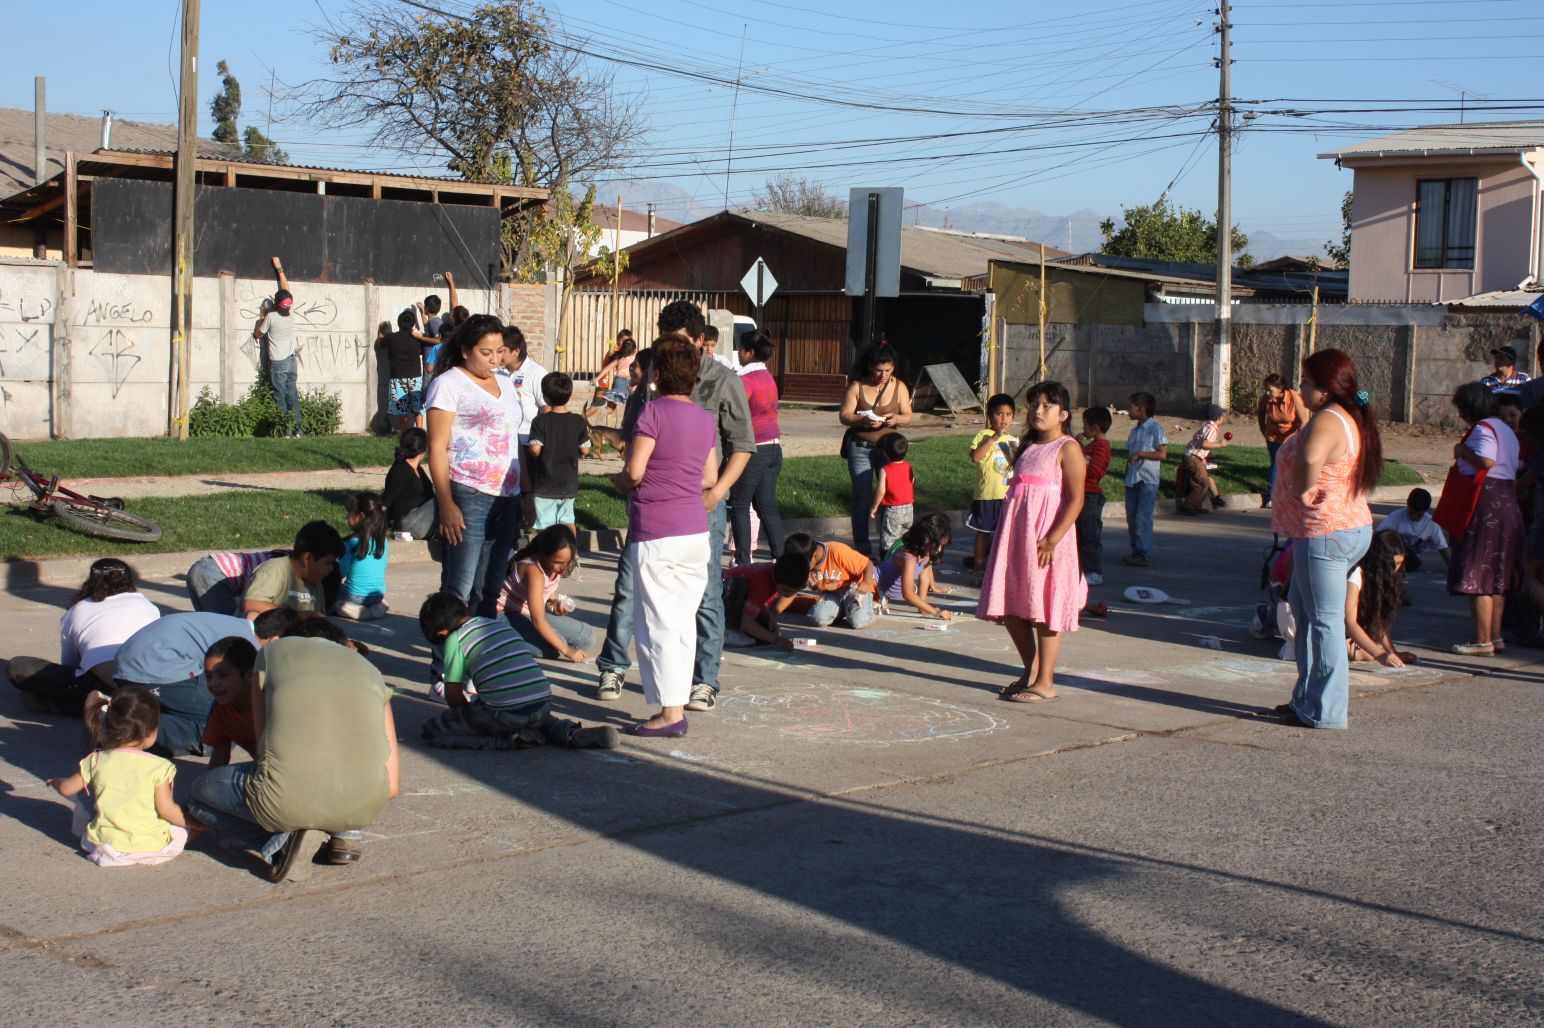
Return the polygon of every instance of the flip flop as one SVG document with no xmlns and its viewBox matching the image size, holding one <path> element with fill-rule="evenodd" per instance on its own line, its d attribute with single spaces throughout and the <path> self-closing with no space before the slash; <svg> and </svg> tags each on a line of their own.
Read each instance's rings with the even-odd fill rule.
<svg viewBox="0 0 1544 1028">
<path fill-rule="evenodd" d="M 1054 701 L 1057 697 L 1035 692 L 1030 687 L 1011 694 L 1003 694 L 1000 698 L 1009 702 L 1032 703 Z"/>
<path fill-rule="evenodd" d="M 1005 699 L 1009 697 L 1028 690 L 1029 686 L 1029 676 L 1026 674 L 1016 679 L 1008 685 L 999 689 L 997 694 L 999 699 Z"/>
</svg>

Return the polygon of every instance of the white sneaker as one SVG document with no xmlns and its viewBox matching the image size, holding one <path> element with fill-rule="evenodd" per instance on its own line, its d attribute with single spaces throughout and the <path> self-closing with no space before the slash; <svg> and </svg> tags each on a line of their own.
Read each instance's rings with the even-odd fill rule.
<svg viewBox="0 0 1544 1028">
<path fill-rule="evenodd" d="M 684 709 L 699 712 L 712 711 L 716 705 L 716 692 L 710 686 L 703 684 L 697 684 L 692 687 L 689 699 Z"/>
<path fill-rule="evenodd" d="M 1098 573 L 1087 573 L 1085 577 L 1088 585 L 1095 586 L 1103 584 L 1104 579 L 1102 575 Z"/>
<path fill-rule="evenodd" d="M 734 648 L 744 648 L 756 646 L 758 641 L 742 631 L 735 629 L 726 629 L 724 636 L 724 646 Z"/>
</svg>

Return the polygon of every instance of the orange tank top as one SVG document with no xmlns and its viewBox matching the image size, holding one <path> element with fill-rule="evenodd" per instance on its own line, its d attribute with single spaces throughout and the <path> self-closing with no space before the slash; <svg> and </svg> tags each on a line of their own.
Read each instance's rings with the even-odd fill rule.
<svg viewBox="0 0 1544 1028">
<path fill-rule="evenodd" d="M 1265 441 L 1272 443 L 1281 443 L 1298 428 L 1302 427 L 1299 423 L 1297 409 L 1297 394 L 1291 390 L 1283 390 L 1282 395 L 1274 401 L 1265 401 L 1263 421 Z"/>
<path fill-rule="evenodd" d="M 1339 457 L 1326 461 L 1317 480 L 1313 506 L 1305 506 L 1300 499 L 1301 486 L 1296 482 L 1295 457 L 1307 433 L 1298 432 L 1289 437 L 1278 453 L 1276 481 L 1272 497 L 1273 531 L 1291 538 L 1307 538 L 1370 525 L 1373 519 L 1365 495 L 1358 486 L 1359 452 L 1359 436 L 1349 418 L 1333 405 L 1322 409 L 1339 421 L 1347 439 L 1346 452 Z"/>
</svg>

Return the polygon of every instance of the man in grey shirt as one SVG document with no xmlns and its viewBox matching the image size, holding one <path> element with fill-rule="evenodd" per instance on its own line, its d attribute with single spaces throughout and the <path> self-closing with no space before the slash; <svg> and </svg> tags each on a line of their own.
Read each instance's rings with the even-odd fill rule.
<svg viewBox="0 0 1544 1028">
<path fill-rule="evenodd" d="M 270 379 L 282 420 L 292 423 L 291 436 L 301 436 L 301 413 L 298 395 L 298 355 L 296 347 L 296 322 L 291 314 L 294 302 L 280 258 L 276 256 L 272 258 L 279 288 L 270 302 L 266 301 L 254 328 L 253 337 L 261 342 L 266 335 Z"/>
<path fill-rule="evenodd" d="M 748 399 L 738 375 L 706 354 L 705 320 L 700 307 L 689 301 L 678 301 L 664 307 L 659 317 L 660 334 L 680 333 L 692 339 L 702 357 L 692 400 L 716 417 L 718 427 L 719 479 L 703 500 L 709 512 L 710 572 L 706 589 L 696 614 L 697 646 L 688 711 L 708 711 L 715 708 L 724 636 L 724 614 L 719 570 L 726 532 L 727 513 L 725 498 L 756 450 Z M 619 700 L 626 673 L 631 666 L 629 647 L 633 637 L 634 584 L 630 555 L 625 549 L 618 573 L 606 639 L 596 663 L 600 673 L 597 699 Z M 630 394 L 621 429 L 624 440 L 629 440 L 648 391 L 644 383 Z"/>
</svg>

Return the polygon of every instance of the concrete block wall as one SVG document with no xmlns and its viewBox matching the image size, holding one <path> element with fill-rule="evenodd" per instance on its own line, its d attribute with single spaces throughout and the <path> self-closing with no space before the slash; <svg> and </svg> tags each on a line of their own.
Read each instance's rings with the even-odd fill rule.
<svg viewBox="0 0 1544 1028">
<path fill-rule="evenodd" d="M 170 276 L 109 275 L 52 262 L 0 258 L 0 430 L 15 438 L 153 436 L 167 432 L 172 371 Z M 382 367 L 374 346 L 377 326 L 433 291 L 445 295 L 443 287 L 379 287 L 372 284 L 341 285 L 293 281 L 301 391 L 322 387 L 342 398 L 342 432 L 365 432 L 380 413 Z M 190 363 L 190 400 L 206 387 L 227 402 L 240 400 L 260 372 L 262 354 L 251 334 L 264 298 L 273 294 L 272 279 L 195 278 Z M 461 289 L 461 302 L 470 309 L 514 317 L 537 342 L 545 338 L 545 286 L 498 286 L 493 289 Z"/>
<path fill-rule="evenodd" d="M 1491 348 L 1509 344 L 1517 350 L 1521 369 L 1537 374 L 1538 327 L 1512 311 L 1456 313 L 1435 305 L 1340 305 L 1321 307 L 1316 329 L 1310 330 L 1310 306 L 1239 305 L 1233 309 L 1233 393 L 1230 406 L 1253 400 L 1266 373 L 1282 373 L 1295 383 L 1312 334 L 1318 349 L 1337 348 L 1349 353 L 1381 419 L 1439 425 L 1452 419 L 1450 396 L 1458 384 L 1478 379 L 1491 370 Z M 1050 324 L 1047 333 L 1047 374 L 1069 387 L 1074 405 L 1123 405 L 1132 391 L 1154 392 L 1164 413 L 1195 415 L 1213 401 L 1210 389 L 1215 330 L 1211 305 L 1147 304 L 1142 325 Z M 1007 325 L 1007 385 L 1018 395 L 1039 377 L 1039 345 L 1037 325 Z"/>
</svg>

